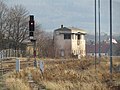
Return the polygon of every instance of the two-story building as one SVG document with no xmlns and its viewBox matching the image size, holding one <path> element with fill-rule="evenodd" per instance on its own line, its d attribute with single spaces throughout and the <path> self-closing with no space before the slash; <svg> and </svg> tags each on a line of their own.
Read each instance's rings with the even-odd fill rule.
<svg viewBox="0 0 120 90">
<path fill-rule="evenodd" d="M 63 25 L 60 26 L 62 27 L 55 30 L 54 31 L 54 43 L 55 57 L 71 57 L 72 55 L 75 56 L 84 56 L 86 55 L 85 44 L 85 36 L 86 32 L 84 30 L 72 27 L 68 28 L 69 27 L 63 27 Z"/>
</svg>

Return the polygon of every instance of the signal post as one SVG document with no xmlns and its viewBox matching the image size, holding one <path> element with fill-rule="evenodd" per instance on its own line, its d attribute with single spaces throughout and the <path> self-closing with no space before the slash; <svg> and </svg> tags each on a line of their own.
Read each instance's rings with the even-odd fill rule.
<svg viewBox="0 0 120 90">
<path fill-rule="evenodd" d="M 33 44 L 33 48 L 34 62 L 34 66 L 37 67 L 36 54 L 36 40 L 34 36 L 35 27 L 34 16 L 32 15 L 30 15 L 29 28 L 29 38 L 30 40 Z"/>
</svg>

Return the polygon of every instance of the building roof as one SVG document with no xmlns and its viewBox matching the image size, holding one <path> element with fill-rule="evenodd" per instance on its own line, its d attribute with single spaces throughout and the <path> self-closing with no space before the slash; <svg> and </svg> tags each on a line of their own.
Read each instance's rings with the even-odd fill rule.
<svg viewBox="0 0 120 90">
<path fill-rule="evenodd" d="M 63 28 L 59 28 L 54 31 L 56 31 L 67 30 L 69 31 L 72 30 L 66 27 L 61 27 Z"/>
<path fill-rule="evenodd" d="M 68 31 L 75 30 L 81 33 L 86 34 L 85 30 L 73 27 L 63 27 L 63 25 L 60 26 L 62 27 L 55 30 L 56 31 L 62 31 L 63 30 Z"/>
<path fill-rule="evenodd" d="M 107 43 L 102 43 L 101 46 L 100 52 L 103 53 L 108 53 L 109 49 L 109 44 Z M 95 44 L 89 44 L 91 45 L 86 45 L 86 52 L 89 53 L 95 53 Z M 96 44 L 96 53 L 99 53 L 99 44 Z"/>
</svg>

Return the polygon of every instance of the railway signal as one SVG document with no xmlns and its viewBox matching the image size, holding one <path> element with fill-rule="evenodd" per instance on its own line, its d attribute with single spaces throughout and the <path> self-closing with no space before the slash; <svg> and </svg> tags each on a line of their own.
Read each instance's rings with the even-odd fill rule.
<svg viewBox="0 0 120 90">
<path fill-rule="evenodd" d="M 29 36 L 30 40 L 33 44 L 33 48 L 34 62 L 34 66 L 37 67 L 36 54 L 36 39 L 34 37 L 35 26 L 34 15 L 30 15 L 29 28 Z"/>
<path fill-rule="evenodd" d="M 29 31 L 34 31 L 34 16 L 32 15 L 30 15 L 29 27 Z"/>
<path fill-rule="evenodd" d="M 33 39 L 34 35 L 35 28 L 34 21 L 34 16 L 32 15 L 30 15 L 29 28 L 29 35 L 30 39 Z"/>
</svg>

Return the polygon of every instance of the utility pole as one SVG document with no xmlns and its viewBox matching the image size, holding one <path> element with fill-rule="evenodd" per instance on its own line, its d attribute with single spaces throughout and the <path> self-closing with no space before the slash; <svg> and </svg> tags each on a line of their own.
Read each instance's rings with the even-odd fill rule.
<svg viewBox="0 0 120 90">
<path fill-rule="evenodd" d="M 110 0 L 110 68 L 111 78 L 112 80 L 112 0 Z"/>
<path fill-rule="evenodd" d="M 96 33 L 97 35 L 96 28 L 97 30 L 96 26 L 97 28 L 96 19 L 96 0 L 95 1 L 95 71 L 96 69 Z"/>
<path fill-rule="evenodd" d="M 101 35 L 101 33 L 100 35 L 101 31 L 100 28 L 101 30 L 100 26 L 101 28 L 100 21 L 100 0 L 98 0 L 98 11 L 99 23 L 99 63 L 100 65 L 101 55 L 101 37 L 100 39 Z"/>
</svg>

